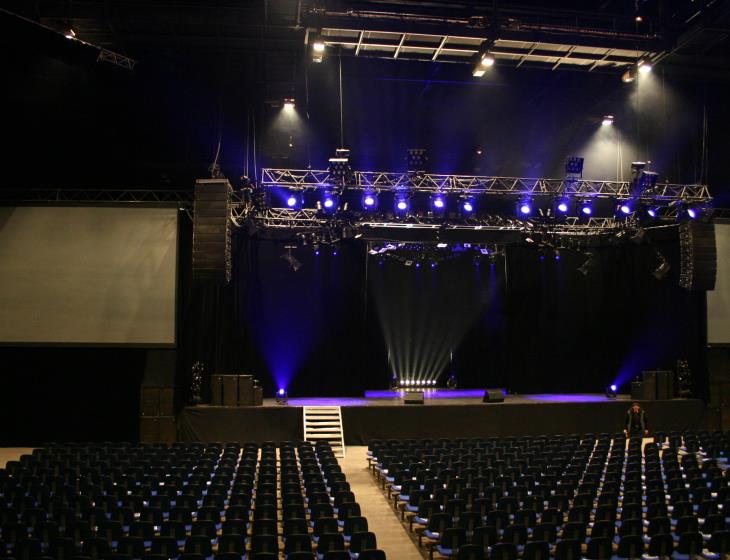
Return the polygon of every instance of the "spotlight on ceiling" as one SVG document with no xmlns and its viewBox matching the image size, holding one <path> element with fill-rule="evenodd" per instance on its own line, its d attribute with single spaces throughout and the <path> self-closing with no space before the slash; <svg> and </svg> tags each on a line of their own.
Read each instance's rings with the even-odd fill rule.
<svg viewBox="0 0 730 560">
<path fill-rule="evenodd" d="M 637 73 L 635 67 L 631 66 L 624 72 L 621 78 L 624 83 L 630 83 L 634 81 L 635 81 Z"/>
<path fill-rule="evenodd" d="M 293 98 L 285 98 L 283 104 L 283 108 L 288 111 L 293 111 L 295 107 L 295 99 Z"/>
<path fill-rule="evenodd" d="M 408 210 L 410 205 L 408 198 L 405 194 L 398 194 L 395 199 L 395 211 L 400 214 L 405 214 Z"/>
<path fill-rule="evenodd" d="M 600 123 L 604 126 L 608 126 L 613 124 L 614 123 L 614 119 L 613 115 L 605 115 Z"/>
<path fill-rule="evenodd" d="M 363 209 L 368 210 L 373 210 L 377 209 L 378 201 L 376 193 L 370 191 L 366 191 L 361 198 L 361 202 Z"/>
<path fill-rule="evenodd" d="M 698 213 L 696 209 L 692 207 L 688 207 L 687 210 L 687 214 L 690 219 L 694 219 L 697 217 Z"/>
<path fill-rule="evenodd" d="M 642 60 L 637 65 L 639 73 L 643 74 L 647 74 L 651 72 L 652 70 L 652 66 L 648 61 Z"/>
<path fill-rule="evenodd" d="M 486 69 L 494 65 L 495 61 L 494 56 L 488 52 L 481 53 L 477 53 L 474 57 L 473 62 L 472 72 L 472 76 L 480 78 L 484 76 L 486 72 Z"/>
<path fill-rule="evenodd" d="M 311 34 L 310 40 L 312 57 L 313 62 L 318 63 L 322 63 L 325 51 L 325 43 L 319 34 Z"/>
<path fill-rule="evenodd" d="M 461 208 L 463 213 L 470 214 L 474 212 L 475 206 L 474 198 L 467 197 L 462 200 L 461 204 Z"/>
<path fill-rule="evenodd" d="M 657 249 L 656 255 L 659 262 L 658 266 L 652 273 L 654 277 L 658 280 L 663 280 L 670 273 L 671 267 L 665 256 Z"/>
<path fill-rule="evenodd" d="M 69 24 L 64 31 L 64 36 L 68 39 L 75 39 L 77 36 L 77 34 L 73 27 Z"/>
<path fill-rule="evenodd" d="M 618 211 L 621 215 L 625 216 L 629 216 L 633 211 L 633 204 L 631 200 L 626 200 L 619 203 L 618 207 Z"/>
<path fill-rule="evenodd" d="M 590 217 L 593 213 L 593 209 L 590 201 L 584 201 L 581 203 L 580 210 L 581 214 L 586 217 Z"/>
</svg>

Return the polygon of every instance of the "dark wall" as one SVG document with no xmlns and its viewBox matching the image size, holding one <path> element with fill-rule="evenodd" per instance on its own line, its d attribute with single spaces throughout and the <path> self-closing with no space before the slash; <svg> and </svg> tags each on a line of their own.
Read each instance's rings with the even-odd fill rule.
<svg viewBox="0 0 730 560">
<path fill-rule="evenodd" d="M 139 349 L 40 348 L 36 347 L 13 348 L 3 347 L 0 351 L 2 366 L 2 384 L 3 404 L 0 408 L 0 445 L 36 445 L 48 441 L 135 441 L 138 437 L 139 389 L 144 369 L 146 351 Z"/>
</svg>

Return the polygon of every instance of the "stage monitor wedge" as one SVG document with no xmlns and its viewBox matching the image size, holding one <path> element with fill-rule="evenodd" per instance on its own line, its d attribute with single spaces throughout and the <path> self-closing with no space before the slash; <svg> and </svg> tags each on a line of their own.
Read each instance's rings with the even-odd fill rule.
<svg viewBox="0 0 730 560">
<path fill-rule="evenodd" d="M 230 183 L 225 179 L 201 179 L 196 181 L 194 195 L 193 240 L 192 251 L 192 264 L 193 278 L 198 281 L 207 282 L 215 284 L 227 284 L 231 278 L 231 226 L 229 216 L 229 211 L 232 189 Z"/>
<path fill-rule="evenodd" d="M 424 391 L 409 391 L 404 394 L 403 401 L 404 404 L 424 404 Z"/>
<path fill-rule="evenodd" d="M 505 398 L 505 390 L 502 388 L 487 388 L 484 393 L 483 402 L 486 403 L 499 403 L 504 402 Z"/>
</svg>

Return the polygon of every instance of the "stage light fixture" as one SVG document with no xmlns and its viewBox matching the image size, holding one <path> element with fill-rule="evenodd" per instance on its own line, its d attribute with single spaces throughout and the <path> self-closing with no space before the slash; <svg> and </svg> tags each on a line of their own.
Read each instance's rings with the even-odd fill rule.
<svg viewBox="0 0 730 560">
<path fill-rule="evenodd" d="M 584 163 L 584 157 L 570 156 L 566 158 L 565 165 L 565 173 L 568 175 L 582 175 Z"/>
<path fill-rule="evenodd" d="M 466 197 L 462 199 L 461 206 L 462 212 L 466 214 L 471 214 L 475 209 L 475 203 L 473 197 Z"/>
<path fill-rule="evenodd" d="M 617 395 L 616 390 L 617 388 L 615 384 L 613 384 L 605 388 L 605 396 L 609 399 L 616 399 Z"/>
<path fill-rule="evenodd" d="M 335 194 L 329 193 L 325 193 L 325 194 L 321 202 L 321 206 L 323 211 L 327 213 L 334 213 L 337 209 L 337 199 Z"/>
<path fill-rule="evenodd" d="M 292 209 L 296 209 L 300 208 L 303 204 L 303 200 L 301 194 L 302 193 L 289 193 L 286 199 L 287 208 L 288 207 Z"/>
<path fill-rule="evenodd" d="M 68 39 L 75 39 L 77 36 L 77 34 L 73 27 L 69 24 L 64 31 L 64 36 Z"/>
<path fill-rule="evenodd" d="M 409 201 L 406 195 L 401 194 L 396 196 L 395 203 L 395 209 L 397 213 L 402 214 L 406 213 L 409 208 Z"/>
<path fill-rule="evenodd" d="M 592 215 L 593 211 L 591 203 L 589 201 L 585 201 L 580 204 L 582 205 L 581 206 L 580 211 L 582 215 L 586 217 L 590 217 Z"/>
<path fill-rule="evenodd" d="M 362 205 L 365 210 L 374 210 L 377 208 L 378 202 L 377 194 L 373 192 L 367 191 L 363 195 L 361 201 Z"/>
<path fill-rule="evenodd" d="M 285 388 L 279 388 L 279 389 L 276 394 L 276 403 L 279 404 L 284 405 L 288 403 L 288 396 L 287 392 Z"/>
<path fill-rule="evenodd" d="M 346 148 L 338 148 L 334 157 L 329 158 L 328 163 L 328 170 L 330 181 L 341 184 L 347 183 L 353 177 L 353 171 L 349 160 L 350 158 L 350 150 Z"/>
<path fill-rule="evenodd" d="M 613 115 L 605 115 L 600 123 L 604 126 L 608 126 L 613 124 L 614 123 L 614 119 Z"/>
<path fill-rule="evenodd" d="M 407 169 L 409 173 L 423 173 L 427 170 L 429 159 L 428 150 L 424 148 L 409 148 L 406 155 Z"/>
<path fill-rule="evenodd" d="M 652 218 L 654 218 L 657 216 L 657 212 L 656 209 L 652 208 L 648 208 L 647 211 L 647 215 Z"/>
<path fill-rule="evenodd" d="M 657 249 L 656 255 L 659 262 L 658 266 L 652 273 L 654 277 L 658 280 L 663 280 L 669 273 L 671 269 L 671 266 L 664 255 Z"/>
<path fill-rule="evenodd" d="M 563 214 L 567 214 L 569 210 L 570 206 L 570 200 L 567 198 L 562 198 L 557 200 L 555 206 L 556 210 L 556 214 L 558 213 Z"/>
<path fill-rule="evenodd" d="M 531 216 L 532 212 L 532 205 L 530 200 L 523 200 L 518 203 L 518 214 L 523 217 Z"/>
<path fill-rule="evenodd" d="M 432 194 L 431 203 L 432 208 L 435 212 L 439 213 L 444 211 L 446 206 L 446 201 L 445 196 L 441 193 L 437 193 L 433 195 Z"/>
<path fill-rule="evenodd" d="M 283 104 L 283 108 L 288 111 L 293 111 L 295 107 L 295 99 L 293 98 L 285 98 Z"/>
<path fill-rule="evenodd" d="M 487 68 L 493 66 L 495 63 L 495 58 L 491 53 L 487 52 L 483 53 L 480 58 L 480 63 L 482 67 L 486 67 Z"/>
<path fill-rule="evenodd" d="M 647 74 L 651 72 L 652 70 L 652 66 L 648 61 L 642 60 L 638 62 L 638 70 L 640 74 Z"/>
<path fill-rule="evenodd" d="M 578 271 L 585 276 L 589 275 L 592 270 L 595 266 L 595 262 L 593 253 L 587 252 L 583 254 L 586 258 L 586 260 L 578 269 Z"/>
<path fill-rule="evenodd" d="M 687 215 L 688 215 L 690 219 L 695 219 L 697 216 L 698 215 L 697 210 L 691 207 L 687 208 Z"/>
<path fill-rule="evenodd" d="M 633 82 L 636 78 L 637 73 L 635 67 L 631 66 L 623 73 L 622 78 L 621 78 L 624 83 L 629 83 Z"/>
</svg>

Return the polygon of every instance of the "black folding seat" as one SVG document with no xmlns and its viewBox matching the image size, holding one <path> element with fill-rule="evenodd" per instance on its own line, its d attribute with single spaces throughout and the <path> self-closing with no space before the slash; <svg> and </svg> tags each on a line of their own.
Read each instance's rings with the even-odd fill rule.
<svg viewBox="0 0 730 560">
<path fill-rule="evenodd" d="M 135 521 L 130 525 L 129 532 L 129 537 L 137 537 L 141 538 L 143 542 L 147 544 L 150 543 L 155 534 L 155 530 L 154 526 L 151 522 L 141 521 Z M 197 532 L 192 534 L 198 534 Z"/>
<path fill-rule="evenodd" d="M 180 553 L 178 542 L 176 538 L 171 536 L 160 536 L 152 539 L 150 550 L 152 554 L 163 555 L 167 558 L 176 558 Z"/>
<path fill-rule="evenodd" d="M 343 536 L 338 533 L 322 533 L 317 542 L 317 556 L 322 557 L 326 552 L 341 551 L 345 551 L 345 542 Z"/>
<path fill-rule="evenodd" d="M 187 553 L 201 554 L 205 557 L 208 557 L 212 555 L 211 539 L 205 535 L 197 535 L 195 536 L 189 536 L 185 542 L 184 552 Z"/>
<path fill-rule="evenodd" d="M 676 548 L 677 554 L 688 555 L 691 559 L 698 555 L 701 555 L 704 547 L 702 535 L 698 532 L 685 532 L 680 535 Z"/>
<path fill-rule="evenodd" d="M 134 559 L 141 559 L 145 553 L 145 542 L 141 536 L 129 536 L 127 537 L 123 537 L 119 542 L 116 549 L 117 553 L 127 555 Z"/>
<path fill-rule="evenodd" d="M 651 535 L 647 552 L 649 556 L 660 557 L 671 557 L 674 549 L 674 542 L 670 534 L 665 533 Z"/>
<path fill-rule="evenodd" d="M 676 521 L 675 529 L 674 531 L 676 539 L 680 535 L 684 533 L 690 533 L 699 532 L 699 527 L 698 520 L 695 516 L 688 516 L 682 517 Z"/>
<path fill-rule="evenodd" d="M 275 536 L 278 534 L 278 530 L 277 523 L 275 519 L 262 519 L 260 520 L 255 520 L 253 524 L 252 531 L 252 535 L 257 536 Z"/>
<path fill-rule="evenodd" d="M 223 535 L 218 538 L 218 553 L 234 553 L 240 556 L 245 554 L 245 547 L 246 539 L 245 535 Z"/>
<path fill-rule="evenodd" d="M 495 544 L 492 548 L 489 556 L 490 560 L 517 560 L 517 547 L 512 543 L 505 543 L 502 542 Z"/>
<path fill-rule="evenodd" d="M 505 527 L 502 533 L 502 542 L 511 543 L 519 547 L 523 545 L 527 542 L 528 532 L 527 527 L 523 525 L 518 525 L 512 524 Z"/>
<path fill-rule="evenodd" d="M 279 550 L 278 543 L 278 539 L 276 536 L 266 535 L 257 535 L 253 534 L 251 538 L 251 552 L 254 558 L 255 558 L 257 554 L 264 553 L 273 554 L 276 558 Z"/>
<path fill-rule="evenodd" d="M 712 553 L 714 558 L 727 558 L 730 554 L 730 531 L 722 530 L 723 531 L 718 531 L 712 534 L 707 544 L 707 549 Z"/>
<path fill-rule="evenodd" d="M 550 548 L 548 543 L 543 541 L 531 541 L 526 544 L 521 555 L 523 560 L 548 560 L 550 557 Z"/>
<path fill-rule="evenodd" d="M 620 537 L 617 553 L 617 558 L 631 558 L 629 559 L 641 558 L 644 552 L 644 542 L 641 536 L 636 534 L 628 534 Z"/>
<path fill-rule="evenodd" d="M 597 537 L 614 539 L 615 531 L 616 527 L 614 522 L 609 520 L 602 521 L 595 521 L 592 527 L 590 535 L 592 539 Z"/>
<path fill-rule="evenodd" d="M 309 535 L 301 535 L 293 534 L 288 536 L 285 543 L 285 554 L 287 557 L 291 554 L 297 552 L 306 552 L 311 554 L 312 550 L 312 542 Z"/>
<path fill-rule="evenodd" d="M 447 557 L 454 556 L 461 547 L 467 543 L 467 538 L 466 531 L 460 528 L 450 527 L 444 530 L 437 543 L 436 548 L 441 556 Z M 432 556 L 433 549 L 431 549 L 431 554 Z"/>
<path fill-rule="evenodd" d="M 475 529 L 471 537 L 471 543 L 479 546 L 485 550 L 495 544 L 499 540 L 499 535 L 494 526 L 480 526 Z"/>
<path fill-rule="evenodd" d="M 12 558 L 15 560 L 31 560 L 42 556 L 42 547 L 40 539 L 26 537 L 17 539 L 14 544 L 12 554 Z"/>
<path fill-rule="evenodd" d="M 613 554 L 612 541 L 607 538 L 591 538 L 588 542 L 585 557 L 592 560 L 607 560 L 611 558 Z"/>
<path fill-rule="evenodd" d="M 581 556 L 581 544 L 578 540 L 565 539 L 558 541 L 555 547 L 555 560 L 580 560 Z"/>
</svg>

